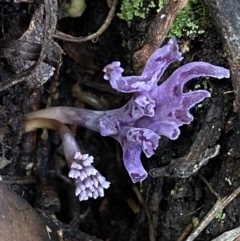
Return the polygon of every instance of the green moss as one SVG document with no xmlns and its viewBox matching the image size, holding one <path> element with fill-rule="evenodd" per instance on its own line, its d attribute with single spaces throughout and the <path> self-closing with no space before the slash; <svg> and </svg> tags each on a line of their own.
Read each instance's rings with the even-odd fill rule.
<svg viewBox="0 0 240 241">
<path fill-rule="evenodd" d="M 126 21 L 130 24 L 132 19 L 135 17 L 145 18 L 149 12 L 150 8 L 155 8 L 156 6 L 154 2 L 155 1 L 149 0 L 143 2 L 143 0 L 123 0 L 121 4 L 121 12 L 116 15 L 121 19 Z"/>
<path fill-rule="evenodd" d="M 193 36 L 204 33 L 204 28 L 207 24 L 207 18 L 206 9 L 204 5 L 202 0 L 189 0 L 187 4 L 183 10 L 179 13 L 172 26 L 169 32 L 169 37 L 181 37 L 185 35 L 189 36 L 189 35 Z M 162 8 L 166 0 L 160 0 L 156 1 L 150 0 L 122 0 L 121 7 L 121 12 L 117 14 L 120 19 L 127 21 L 130 26 L 131 20 L 135 17 L 146 18 L 148 14 L 150 9 L 156 9 L 156 12 L 159 12 Z"/>
<path fill-rule="evenodd" d="M 185 35 L 189 36 L 193 36 L 204 33 L 204 29 L 207 25 L 207 18 L 206 9 L 202 1 L 203 0 L 189 0 L 187 4 L 183 10 L 179 13 L 172 26 L 169 32 L 168 36 L 171 37 L 181 37 Z"/>
<path fill-rule="evenodd" d="M 219 211 L 215 217 L 218 221 L 223 222 L 225 221 L 226 217 L 226 213 L 222 210 L 220 211 Z"/>
</svg>

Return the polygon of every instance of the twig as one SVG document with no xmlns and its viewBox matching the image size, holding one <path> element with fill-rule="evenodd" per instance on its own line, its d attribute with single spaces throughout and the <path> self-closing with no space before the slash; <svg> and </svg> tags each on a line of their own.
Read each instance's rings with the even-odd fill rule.
<svg viewBox="0 0 240 241">
<path fill-rule="evenodd" d="M 205 178 L 201 175 L 199 175 L 200 178 L 210 190 L 215 196 L 219 201 L 221 199 L 219 194 L 212 188 Z"/>
<path fill-rule="evenodd" d="M 154 19 L 150 25 L 147 35 L 147 41 L 143 48 L 135 52 L 133 59 L 133 67 L 136 72 L 140 74 L 142 72 L 143 68 L 144 67 L 147 60 L 154 51 L 160 46 L 167 34 L 174 20 L 181 9 L 183 9 L 186 4 L 187 4 L 188 0 L 169 0 L 159 13 L 157 14 L 155 19 Z"/>
<path fill-rule="evenodd" d="M 107 17 L 105 21 L 99 29 L 94 33 L 88 36 L 73 37 L 73 36 L 65 34 L 60 31 L 55 30 L 57 31 L 56 32 L 54 36 L 55 37 L 59 39 L 60 39 L 71 42 L 83 42 L 95 39 L 98 37 L 107 29 L 111 22 L 113 18 L 118 0 L 114 0 L 111 7 Z"/>
<path fill-rule="evenodd" d="M 36 177 L 32 176 L 16 176 L 4 175 L 0 175 L 0 182 L 5 183 L 3 184 L 7 184 L 14 185 L 12 184 L 22 185 L 36 183 L 37 181 Z"/>
<path fill-rule="evenodd" d="M 140 194 L 139 190 L 136 185 L 132 185 L 132 188 L 134 192 L 138 199 L 138 200 L 145 210 L 146 214 L 149 224 L 149 240 L 152 241 L 156 241 L 154 229 L 151 215 L 150 214 L 149 210 L 145 202 L 144 201 L 144 200 L 141 193 Z"/>
<path fill-rule="evenodd" d="M 186 226 L 188 227 L 186 227 L 178 238 L 177 241 L 184 241 L 192 230 L 193 228 L 193 224 L 191 223 Z"/>
<path fill-rule="evenodd" d="M 215 217 L 219 211 L 223 210 L 240 192 L 240 187 L 238 187 L 230 196 L 217 200 L 217 201 L 213 207 L 205 217 L 203 220 L 196 229 L 194 229 L 190 236 L 185 240 L 187 241 L 193 241 L 202 231 Z"/>
</svg>

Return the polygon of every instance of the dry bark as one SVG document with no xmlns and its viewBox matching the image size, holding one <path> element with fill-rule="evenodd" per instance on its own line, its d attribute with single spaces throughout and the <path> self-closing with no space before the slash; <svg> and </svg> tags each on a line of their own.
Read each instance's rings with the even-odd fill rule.
<svg viewBox="0 0 240 241">
<path fill-rule="evenodd" d="M 240 23 L 239 25 L 240 19 L 240 0 L 233 0 L 229 1 L 223 0 L 205 0 L 206 5 L 209 9 L 210 15 L 214 20 L 216 26 L 220 33 L 223 40 L 224 46 L 225 51 L 229 62 L 231 73 L 231 77 L 235 95 L 237 108 L 240 115 L 240 70 L 239 72 L 240 64 Z"/>
</svg>

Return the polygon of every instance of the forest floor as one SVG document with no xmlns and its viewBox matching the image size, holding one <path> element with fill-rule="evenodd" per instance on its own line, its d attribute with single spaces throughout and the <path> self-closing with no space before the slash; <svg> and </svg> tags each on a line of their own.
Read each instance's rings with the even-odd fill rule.
<svg viewBox="0 0 240 241">
<path fill-rule="evenodd" d="M 201 87 L 211 91 L 212 97 L 205 100 L 191 110 L 195 120 L 188 125 L 182 126 L 180 137 L 174 142 L 163 136 L 154 156 L 147 158 L 142 154 L 142 161 L 149 174 L 148 178 L 139 184 L 132 183 L 123 165 L 121 148 L 117 142 L 109 137 L 102 137 L 99 133 L 74 125 L 70 125 L 83 153 L 90 153 L 95 159 L 94 165 L 111 184 L 104 197 L 81 202 L 75 197 L 73 184 L 67 175 L 69 170 L 63 155 L 60 137 L 57 132 L 43 129 L 34 132 L 23 134 L 24 115 L 31 111 L 52 106 L 72 106 L 99 110 L 119 108 L 130 99 L 131 94 L 123 94 L 111 89 L 109 83 L 103 79 L 102 67 L 115 60 L 119 60 L 125 69 L 125 75 L 133 75 L 133 57 L 136 51 L 142 48 L 146 41 L 148 28 L 154 17 L 153 13 L 145 19 L 135 18 L 130 27 L 126 23 L 115 16 L 106 31 L 93 40 L 77 43 L 55 39 L 64 51 L 61 68 L 52 78 L 38 88 L 25 80 L 2 89 L 0 93 L 0 152 L 0 168 L 1 180 L 30 204 L 40 215 L 46 227 L 49 227 L 48 234 L 52 241 L 58 240 L 155 241 L 184 241 L 200 225 L 207 225 L 193 238 L 188 240 L 210 241 L 227 231 L 237 228 L 240 224 L 239 196 L 240 170 L 239 160 L 240 156 L 240 124 L 234 100 L 233 88 L 230 79 L 199 78 L 191 81 L 186 86 L 186 92 Z M 203 61 L 216 65 L 229 68 L 219 32 L 215 28 L 213 20 L 209 17 L 209 23 L 202 35 L 180 37 L 177 41 L 184 58 L 180 63 L 174 63 L 166 72 L 166 76 L 171 74 L 178 66 L 194 61 Z M 109 8 L 106 1 L 88 1 L 88 7 L 81 18 L 64 18 L 58 21 L 57 29 L 74 36 L 86 36 L 98 30 L 108 14 Z M 29 3 L 11 3 L 1 2 L 2 14 L 1 22 L 3 37 L 10 40 L 19 38 L 29 22 L 38 4 L 37 0 L 29 9 Z M 15 77 L 6 58 L 1 58 L 1 81 Z M 0 200 L 2 203 L 8 200 L 5 194 Z M 215 211 L 207 218 L 208 213 L 214 207 Z M 15 229 L 16 234 L 22 230 Z M 168 41 L 166 37 L 162 45 Z M 42 82 L 38 78 L 37 85 Z M 61 236 L 58 230 L 62 230 Z M 38 240 L 49 240 L 44 238 Z"/>
</svg>

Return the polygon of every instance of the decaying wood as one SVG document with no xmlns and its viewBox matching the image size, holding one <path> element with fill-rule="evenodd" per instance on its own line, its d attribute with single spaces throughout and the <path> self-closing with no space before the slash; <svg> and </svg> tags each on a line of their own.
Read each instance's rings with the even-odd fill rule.
<svg viewBox="0 0 240 241">
<path fill-rule="evenodd" d="M 40 44 L 30 42 L 21 40 L 17 39 L 19 40 L 0 40 L 0 58 L 19 58 L 23 60 L 37 61 L 40 53 L 41 51 L 42 45 Z M 48 54 L 46 57 L 43 62 L 55 68 L 56 70 L 59 66 L 59 61 L 61 58 L 61 53 L 58 48 L 52 48 L 54 49 L 50 49 Z"/>
<path fill-rule="evenodd" d="M 187 178 L 194 174 L 204 165 L 212 158 L 219 154 L 220 146 L 216 144 L 221 134 L 221 130 L 223 129 L 225 116 L 224 107 L 223 102 L 217 99 L 213 101 L 212 105 L 210 107 L 202 127 L 198 134 L 187 155 L 176 159 L 172 160 L 170 165 L 166 167 L 156 168 L 150 170 L 149 174 L 154 177 L 166 176 L 182 178 Z"/>
<path fill-rule="evenodd" d="M 11 78 L 6 80 L 0 84 L 0 91 L 4 90 L 16 84 L 26 81 L 30 87 L 39 86 L 48 80 L 53 73 L 53 68 L 45 63 L 42 63 L 43 61 L 49 53 L 49 49 L 51 49 L 54 44 L 53 39 L 53 34 L 54 34 L 57 22 L 57 14 L 58 6 L 56 0 L 44 0 L 44 6 L 42 5 L 37 9 L 30 23 L 29 29 L 23 34 L 20 40 L 27 41 L 35 43 L 42 43 L 41 51 L 37 61 L 34 64 L 29 61 L 22 60 L 18 58 L 8 59 L 13 69 L 17 74 Z M 42 18 L 45 11 L 45 19 Z M 62 50 L 58 47 L 60 52 Z"/>
<path fill-rule="evenodd" d="M 239 72 L 240 66 L 240 8 L 240 0 L 233 0 L 229 1 L 223 0 L 204 0 L 209 9 L 210 15 L 215 21 L 215 25 L 216 25 L 223 40 L 225 52 L 226 52 L 230 67 L 231 73 L 231 78 L 235 94 L 236 102 L 238 108 L 238 112 L 240 116 L 240 70 Z"/>
<path fill-rule="evenodd" d="M 48 240 L 57 241 L 68 241 L 66 240 L 77 241 L 79 240 L 84 241 L 103 241 L 101 240 L 86 234 L 76 229 L 70 227 L 43 214 L 41 215 L 35 211 L 35 209 L 28 204 L 26 200 L 19 196 L 4 184 L 0 183 L 0 240 L 29 241 L 44 241 Z M 28 179 L 27 183 L 36 181 Z M 11 183 L 15 183 L 14 179 Z"/>
<path fill-rule="evenodd" d="M 103 241 L 103 240 L 89 235 L 82 232 L 77 229 L 63 223 L 58 220 L 54 220 L 50 217 L 46 215 L 43 214 L 42 216 L 44 220 L 45 225 L 53 232 L 51 234 L 50 232 L 51 239 L 49 239 L 47 240 L 56 241 L 99 241 Z"/>
<path fill-rule="evenodd" d="M 4 185 L 0 184 L 0 234 L 1 240 L 30 241 L 44 241 L 48 240 L 48 236 L 45 227 L 44 223 L 38 213 L 22 198 L 16 194 Z"/>
<path fill-rule="evenodd" d="M 229 231 L 225 232 L 216 238 L 211 241 L 239 241 L 240 239 L 240 227 L 238 227 Z"/>
<path fill-rule="evenodd" d="M 143 68 L 145 65 L 147 60 L 150 56 L 161 44 L 169 31 L 170 28 L 177 15 L 184 7 L 187 4 L 188 0 L 169 0 L 159 13 L 157 14 L 155 18 L 152 22 L 149 28 L 147 35 L 147 41 L 143 48 L 139 50 L 134 54 L 133 59 L 133 69 L 134 69 L 136 73 L 140 74 L 142 72 Z"/>
</svg>

